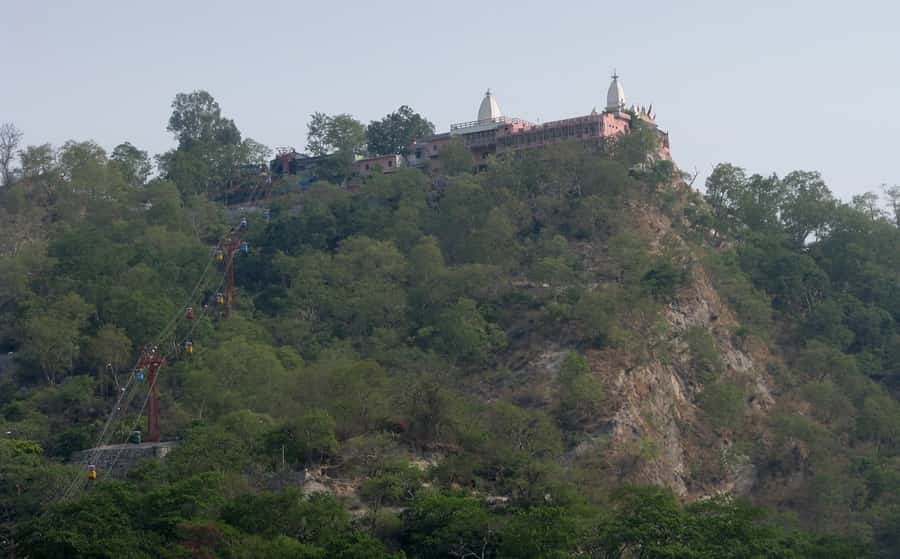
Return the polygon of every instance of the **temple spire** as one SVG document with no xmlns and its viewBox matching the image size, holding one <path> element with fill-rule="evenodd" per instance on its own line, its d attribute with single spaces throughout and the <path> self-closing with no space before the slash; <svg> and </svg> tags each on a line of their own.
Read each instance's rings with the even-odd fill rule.
<svg viewBox="0 0 900 559">
<path fill-rule="evenodd" d="M 623 88 L 619 82 L 619 76 L 615 68 L 612 77 L 612 81 L 608 89 L 606 110 L 610 112 L 618 112 L 624 110 L 626 104 L 626 100 Z"/>
<path fill-rule="evenodd" d="M 488 120 L 492 120 L 503 117 L 498 104 L 489 87 L 488 88 L 478 110 L 477 121 Z"/>
</svg>

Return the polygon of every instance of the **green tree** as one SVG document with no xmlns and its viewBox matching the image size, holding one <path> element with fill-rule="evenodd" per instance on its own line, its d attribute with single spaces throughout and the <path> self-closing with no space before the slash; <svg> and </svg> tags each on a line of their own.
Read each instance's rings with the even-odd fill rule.
<svg viewBox="0 0 900 559">
<path fill-rule="evenodd" d="M 612 144 L 612 152 L 614 157 L 628 167 L 642 167 L 656 159 L 659 142 L 656 130 L 652 127 L 645 124 L 638 119 L 632 117 L 631 128 L 627 134 L 614 137 Z"/>
<path fill-rule="evenodd" d="M 714 380 L 722 371 L 724 367 L 715 339 L 708 330 L 700 326 L 693 326 L 684 332 L 684 341 L 688 344 L 691 354 L 691 365 L 700 380 L 704 382 Z"/>
<path fill-rule="evenodd" d="M 470 232 L 463 253 L 466 261 L 484 264 L 491 264 L 507 269 L 513 268 L 518 262 L 519 252 L 519 245 L 516 238 L 516 230 L 515 225 L 504 210 L 504 208 L 493 208 L 481 226 Z"/>
<path fill-rule="evenodd" d="M 37 146 L 27 146 L 19 152 L 22 178 L 22 186 L 31 192 L 36 205 L 44 209 L 49 208 L 54 201 L 60 180 L 57 161 L 57 152 L 51 144 L 47 143 Z"/>
<path fill-rule="evenodd" d="M 372 508 L 370 516 L 372 530 L 374 531 L 379 513 L 384 505 L 408 505 L 412 500 L 421 487 L 422 472 L 415 466 L 405 461 L 387 462 L 377 474 L 370 477 L 363 482 L 359 490 L 360 496 L 368 502 Z"/>
<path fill-rule="evenodd" d="M 336 153 L 343 153 L 351 155 L 365 155 L 366 137 L 366 129 L 364 125 L 348 114 L 341 114 L 330 116 L 320 112 L 316 112 L 311 115 L 308 125 L 307 147 L 311 154 L 318 156 Z"/>
<path fill-rule="evenodd" d="M 478 309 L 475 301 L 467 298 L 460 298 L 455 304 L 449 307 L 438 316 L 433 328 L 434 345 L 455 360 L 465 364 L 482 364 L 491 357 L 492 352 L 504 346 L 506 342 L 505 335 L 497 326 L 486 321 Z"/>
<path fill-rule="evenodd" d="M 310 308 L 315 310 L 320 321 L 334 332 L 348 336 L 368 336 L 377 328 L 396 328 L 404 324 L 407 304 L 405 291 L 403 285 L 408 267 L 405 258 L 392 243 L 374 240 L 366 237 L 353 237 L 343 241 L 332 259 L 320 253 L 306 255 L 301 260 L 302 264 L 293 278 L 294 286 L 291 292 L 293 303 L 300 308 Z"/>
<path fill-rule="evenodd" d="M 11 187 L 13 180 L 13 173 L 12 162 L 17 153 L 23 134 L 13 123 L 3 123 L 0 127 L 0 181 L 4 187 Z"/>
<path fill-rule="evenodd" d="M 133 485 L 118 483 L 106 484 L 78 500 L 55 505 L 44 515 L 35 519 L 23 529 L 22 552 L 28 556 L 37 558 L 70 557 L 74 559 L 127 557 L 138 559 L 158 557 L 159 551 L 173 544 L 178 534 L 178 526 L 196 516 L 201 516 L 221 505 L 222 478 L 212 473 L 186 479 L 144 492 L 138 492 Z"/>
<path fill-rule="evenodd" d="M 114 148 L 110 157 L 111 160 L 130 186 L 135 187 L 143 186 L 147 181 L 152 169 L 152 164 L 147 152 L 139 149 L 129 142 L 125 142 L 118 145 Z"/>
<path fill-rule="evenodd" d="M 851 204 L 854 209 L 863 213 L 869 217 L 869 219 L 875 220 L 887 216 L 883 210 L 879 206 L 879 197 L 877 193 L 873 192 L 865 192 L 865 193 L 853 196 L 851 200 Z"/>
<path fill-rule="evenodd" d="M 844 306 L 837 299 L 827 299 L 815 305 L 806 320 L 804 326 L 804 335 L 808 338 L 817 338 L 842 351 L 848 349 L 854 339 L 854 333 L 845 324 L 846 319 Z"/>
<path fill-rule="evenodd" d="M 497 524 L 487 510 L 483 503 L 471 497 L 441 494 L 436 492 L 423 492 L 416 498 L 407 514 L 404 538 L 407 548 L 418 557 L 423 559 L 453 557 L 471 557 L 481 559 L 486 559 L 495 555 L 498 543 Z"/>
<path fill-rule="evenodd" d="M 269 147 L 250 138 L 245 138 L 241 143 L 238 158 L 238 164 L 268 165 L 272 151 Z"/>
<path fill-rule="evenodd" d="M 256 471 L 261 447 L 260 441 L 274 428 L 275 422 L 269 415 L 255 413 L 244 409 L 223 416 L 213 423 L 197 424 L 182 431 L 182 441 L 166 458 L 164 465 L 164 474 L 171 479 L 182 479 L 205 472 L 216 472 L 224 474 L 243 474 Z M 265 458 L 275 458 L 270 453 Z M 280 460 L 280 446 L 277 455 Z"/>
<path fill-rule="evenodd" d="M 570 352 L 566 356 L 559 373 L 560 393 L 560 399 L 558 415 L 563 426 L 570 429 L 575 429 L 591 424 L 600 413 L 604 395 L 602 383 L 592 375 L 587 360 L 576 352 Z"/>
<path fill-rule="evenodd" d="M 27 146 L 20 154 L 23 177 L 34 180 L 39 177 L 50 174 L 56 170 L 56 152 L 52 146 L 48 143 L 37 146 Z"/>
<path fill-rule="evenodd" d="M 188 149 L 197 144 L 238 145 L 241 140 L 241 135 L 232 119 L 223 118 L 219 104 L 207 91 L 197 90 L 190 93 L 178 93 L 171 104 L 172 112 L 168 122 L 167 130 L 173 134 L 179 143 L 179 148 Z"/>
<path fill-rule="evenodd" d="M 499 548 L 499 556 L 529 559 L 562 558 L 571 556 L 570 554 L 575 547 L 577 532 L 573 514 L 562 507 L 543 505 L 517 511 L 501 531 L 501 544 Z"/>
<path fill-rule="evenodd" d="M 769 556 L 778 557 L 839 557 L 850 556 L 839 553 L 834 555 L 797 551 L 805 545 L 804 534 L 790 534 L 775 526 L 767 525 L 764 512 L 730 496 L 721 496 L 695 502 L 685 508 L 686 515 L 683 532 L 685 552 L 694 557 L 711 557 L 731 558 Z M 861 556 L 865 556 L 864 550 L 859 547 L 855 551 Z"/>
<path fill-rule="evenodd" d="M 701 407 L 709 416 L 717 427 L 733 430 L 737 429 L 740 425 L 744 415 L 746 406 L 744 393 L 740 386 L 732 382 L 720 380 L 719 381 L 706 385 L 699 397 L 699 403 Z"/>
<path fill-rule="evenodd" d="M 784 226 L 796 247 L 802 247 L 810 235 L 821 232 L 830 219 L 830 215 L 835 205 L 835 201 L 820 174 L 816 172 L 794 171 L 785 176 L 781 182 L 784 190 L 784 199 L 780 213 Z"/>
<path fill-rule="evenodd" d="M 65 143 L 60 149 L 58 155 L 59 168 L 65 178 L 72 180 L 78 171 L 89 165 L 104 166 L 107 161 L 107 155 L 104 149 L 93 141 L 76 142 L 71 140 Z"/>
<path fill-rule="evenodd" d="M 87 358 L 97 371 L 98 377 L 105 384 L 107 380 L 118 390 L 119 386 L 118 377 L 119 372 L 131 365 L 132 349 L 132 342 L 123 329 L 119 328 L 112 324 L 106 324 L 100 328 L 88 343 L 85 352 Z"/>
<path fill-rule="evenodd" d="M 727 225 L 727 219 L 734 215 L 747 179 L 744 169 L 740 168 L 728 163 L 719 163 L 705 180 L 705 198 L 722 226 Z"/>
<path fill-rule="evenodd" d="M 472 172 L 475 165 L 475 161 L 471 152 L 465 145 L 464 141 L 460 137 L 455 137 L 440 148 L 439 154 L 440 170 L 448 176 L 454 176 Z"/>
<path fill-rule="evenodd" d="M 240 496 L 222 510 L 222 520 L 248 534 L 258 534 L 269 540 L 278 536 L 290 537 L 302 543 L 326 550 L 322 557 L 378 559 L 390 557 L 381 542 L 353 531 L 350 515 L 339 501 L 331 495 L 317 494 L 305 499 L 297 490 L 288 490 L 277 493 L 247 494 Z"/>
<path fill-rule="evenodd" d="M 668 490 L 656 488 L 639 488 L 627 487 L 614 492 L 611 515 L 600 523 L 590 544 L 596 556 L 606 559 L 631 556 L 648 558 L 657 557 L 685 557 L 687 551 L 682 542 L 681 534 L 685 520 L 684 515 L 674 495 Z"/>
<path fill-rule="evenodd" d="M 22 325 L 22 336 L 24 345 L 23 358 L 38 365 L 48 384 L 55 384 L 63 374 L 71 369 L 80 353 L 83 330 L 87 323 L 88 318 L 93 311 L 93 307 L 76 294 L 72 293 L 51 302 L 47 306 L 32 309 Z"/>
<path fill-rule="evenodd" d="M 223 117 L 220 106 L 208 92 L 200 90 L 189 93 L 178 93 L 172 103 L 172 110 L 167 130 L 173 134 L 178 142 L 178 147 L 157 157 L 157 166 L 163 176 L 175 182 L 184 194 L 200 193 L 217 194 L 226 184 L 232 173 L 232 168 L 244 162 L 243 156 L 246 149 L 242 142 L 241 134 L 233 120 Z"/>
<path fill-rule="evenodd" d="M 210 414 L 213 418 L 244 408 L 260 413 L 266 413 L 279 408 L 287 397 L 286 392 L 289 377 L 274 348 L 266 343 L 248 340 L 245 336 L 235 334 L 228 342 L 215 345 L 196 360 L 192 373 L 186 380 L 184 388 L 184 400 L 193 405 L 192 411 L 198 419 Z"/>
<path fill-rule="evenodd" d="M 356 157 L 366 153 L 366 127 L 347 113 L 330 116 L 320 112 L 316 112 L 311 115 L 308 125 L 307 142 L 307 149 L 315 156 L 330 156 L 318 166 L 319 173 L 324 179 L 339 183 L 349 177 L 352 171 L 352 165 Z"/>
<path fill-rule="evenodd" d="M 858 367 L 856 361 L 850 356 L 832 347 L 817 341 L 811 341 L 797 355 L 795 366 L 802 372 L 811 378 L 818 380 L 824 380 L 830 378 L 837 381 L 858 374 Z"/>
<path fill-rule="evenodd" d="M 882 393 L 869 396 L 864 401 L 857 422 L 857 430 L 861 438 L 872 441 L 878 451 L 885 446 L 894 447 L 900 440 L 900 407 L 895 400 Z"/>
<path fill-rule="evenodd" d="M 706 199 L 711 205 L 718 220 L 719 227 L 734 234 L 743 234 L 743 228 L 748 228 L 754 231 L 776 231 L 780 230 L 779 215 L 787 196 L 785 184 L 776 176 L 764 177 L 758 174 L 747 177 L 744 170 L 729 164 L 720 164 L 713 171 L 706 181 Z M 791 223 L 796 229 L 795 234 L 800 235 L 808 217 L 806 210 L 810 198 L 809 193 L 815 185 L 805 181 L 812 178 L 802 174 L 795 175 L 791 186 L 795 188 L 791 195 L 793 207 Z"/>
<path fill-rule="evenodd" d="M 55 497 L 71 483 L 72 475 L 79 473 L 76 469 L 51 462 L 43 458 L 43 447 L 31 440 L 3 438 L 0 442 L 0 552 L 5 556 L 14 557 L 18 543 L 17 529 L 21 524 L 38 516 L 46 503 Z"/>
<path fill-rule="evenodd" d="M 371 121 L 366 131 L 367 144 L 368 152 L 377 155 L 400 154 L 406 155 L 410 144 L 415 140 L 434 134 L 434 125 L 408 106 L 403 105 L 394 112 L 385 116 L 379 121 Z"/>
<path fill-rule="evenodd" d="M 900 228 L 900 185 L 895 185 L 891 186 L 883 185 L 882 188 L 887 200 L 893 219 L 894 225 Z"/>
<path fill-rule="evenodd" d="M 334 454 L 338 445 L 335 435 L 335 421 L 325 410 L 313 409 L 307 411 L 297 418 L 289 421 L 274 431 L 266 435 L 264 443 L 270 454 L 274 456 L 283 449 L 285 458 L 293 464 L 302 464 L 316 462 L 320 462 Z"/>
<path fill-rule="evenodd" d="M 488 475 L 498 476 L 499 480 L 508 482 L 510 487 L 520 486 L 523 494 L 533 493 L 535 482 L 518 476 L 527 476 L 529 464 L 542 460 L 549 460 L 561 453 L 562 445 L 560 432 L 548 414 L 537 410 L 530 410 L 502 401 L 493 402 L 488 414 L 487 425 L 493 441 L 480 450 L 495 471 Z"/>
</svg>

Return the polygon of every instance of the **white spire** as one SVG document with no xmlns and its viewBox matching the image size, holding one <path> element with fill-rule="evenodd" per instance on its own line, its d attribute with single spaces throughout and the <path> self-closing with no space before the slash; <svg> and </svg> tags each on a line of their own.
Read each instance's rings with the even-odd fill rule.
<svg viewBox="0 0 900 559">
<path fill-rule="evenodd" d="M 492 120 L 502 116 L 499 106 L 495 98 L 489 89 L 485 92 L 485 96 L 480 105 L 477 118 L 478 121 L 487 120 Z"/>
<path fill-rule="evenodd" d="M 622 87 L 618 80 L 619 77 L 615 71 L 612 76 L 613 80 L 608 89 L 606 110 L 613 112 L 624 110 L 626 103 L 625 95 Z"/>
</svg>

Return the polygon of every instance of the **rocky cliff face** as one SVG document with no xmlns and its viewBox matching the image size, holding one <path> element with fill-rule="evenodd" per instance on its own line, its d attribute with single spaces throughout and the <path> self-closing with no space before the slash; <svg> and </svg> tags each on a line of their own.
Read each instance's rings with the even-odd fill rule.
<svg viewBox="0 0 900 559">
<path fill-rule="evenodd" d="M 774 382 L 767 371 L 772 357 L 765 348 L 746 341 L 738 342 L 735 335 L 740 325 L 734 313 L 719 295 L 700 259 L 676 233 L 667 217 L 644 206 L 631 209 L 644 234 L 650 238 L 650 246 L 657 251 L 665 244 L 683 250 L 690 278 L 663 312 L 663 324 L 654 335 L 643 341 L 648 358 L 636 363 L 634 354 L 616 361 L 599 352 L 590 356 L 593 372 L 602 376 L 610 388 L 614 405 L 609 417 L 611 460 L 626 460 L 638 450 L 634 469 L 627 475 L 634 481 L 666 485 L 680 495 L 690 498 L 719 492 L 748 493 L 755 483 L 756 471 L 746 449 L 736 446 L 729 429 L 721 426 L 701 408 L 701 399 L 705 388 L 718 380 L 743 388 L 744 411 L 736 411 L 746 422 L 757 425 L 774 404 Z M 698 332 L 711 341 L 721 361 L 715 380 L 699 371 L 687 337 Z"/>
<path fill-rule="evenodd" d="M 735 409 L 743 424 L 765 439 L 761 424 L 775 402 L 776 387 L 767 367 L 774 359 L 762 345 L 736 336 L 741 324 L 714 287 L 710 274 L 674 229 L 670 220 L 659 212 L 643 207 L 629 209 L 653 252 L 676 247 L 690 276 L 664 311 L 660 320 L 635 347 L 589 351 L 586 355 L 593 375 L 605 385 L 604 410 L 595 430 L 570 454 L 573 459 L 601 450 L 603 475 L 613 477 L 615 481 L 665 485 L 687 499 L 723 492 L 746 494 L 756 485 L 757 472 L 746 444 L 737 444 L 731 430 L 719 424 L 702 407 L 704 388 L 717 381 L 741 387 L 741 410 Z M 537 351 L 523 368 L 521 380 L 533 384 L 545 403 L 551 399 L 550 388 L 567 351 L 577 349 L 548 344 Z M 713 379 L 699 371 L 689 338 L 699 335 L 710 341 L 720 361 Z"/>
<path fill-rule="evenodd" d="M 750 406 L 747 413 L 764 414 L 773 403 L 771 381 L 765 373 L 764 363 L 759 363 L 751 354 L 735 345 L 730 335 L 737 325 L 731 312 L 720 300 L 704 270 L 695 268 L 690 284 L 681 290 L 676 301 L 666 309 L 665 315 L 668 355 L 662 356 L 655 352 L 647 362 L 633 365 L 629 360 L 618 365 L 600 351 L 590 356 L 593 372 L 603 376 L 611 391 L 614 410 L 610 417 L 610 448 L 616 460 L 624 460 L 642 446 L 648 450 L 636 457 L 635 469 L 629 476 L 635 481 L 666 485 L 682 496 L 691 497 L 723 491 L 743 493 L 753 487 L 754 469 L 747 456 L 734 449 L 728 432 L 717 427 L 698 405 L 704 385 L 694 369 L 685 334 L 692 328 L 701 328 L 710 332 L 724 364 L 723 377 L 732 379 L 749 388 L 745 396 Z"/>
</svg>

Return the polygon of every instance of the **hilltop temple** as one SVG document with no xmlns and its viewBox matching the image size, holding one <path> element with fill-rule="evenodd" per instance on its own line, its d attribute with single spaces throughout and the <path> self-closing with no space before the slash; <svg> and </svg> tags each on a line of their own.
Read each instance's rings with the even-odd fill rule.
<svg viewBox="0 0 900 559">
<path fill-rule="evenodd" d="M 409 146 L 406 155 L 396 154 L 360 159 L 354 162 L 353 169 L 356 176 L 363 177 L 379 170 L 388 174 L 403 166 L 419 167 L 439 158 L 442 148 L 455 138 L 459 138 L 472 153 L 479 168 L 489 156 L 538 148 L 557 143 L 574 140 L 598 145 L 608 139 L 628 132 L 637 120 L 655 131 L 659 139 L 659 158 L 670 159 L 668 134 L 657 127 L 651 106 L 627 106 L 625 94 L 618 75 L 614 72 L 607 92 L 605 108 L 599 112 L 595 108 L 587 115 L 537 124 L 503 114 L 496 96 L 488 89 L 480 103 L 475 120 L 452 124 L 449 131 L 418 139 Z M 313 158 L 292 152 L 293 159 L 289 163 L 291 171 L 312 171 L 323 157 Z M 272 170 L 279 174 L 286 161 L 277 159 L 272 161 Z"/>
<path fill-rule="evenodd" d="M 460 137 L 477 161 L 485 160 L 488 156 L 541 147 L 569 140 L 598 143 L 606 139 L 629 131 L 634 119 L 638 119 L 656 131 L 659 136 L 660 157 L 670 159 L 668 134 L 658 129 L 651 107 L 627 106 L 624 91 L 618 75 L 614 73 L 607 92 L 606 105 L 602 113 L 595 109 L 583 116 L 537 124 L 518 118 L 503 116 L 497 98 L 489 88 L 479 106 L 476 120 L 452 124 L 450 131 L 417 140 L 409 147 L 407 156 L 394 155 L 358 160 L 355 165 L 355 171 L 364 176 L 378 166 L 384 171 L 390 172 L 400 166 L 418 166 L 439 157 L 441 148 L 455 137 Z"/>
</svg>

